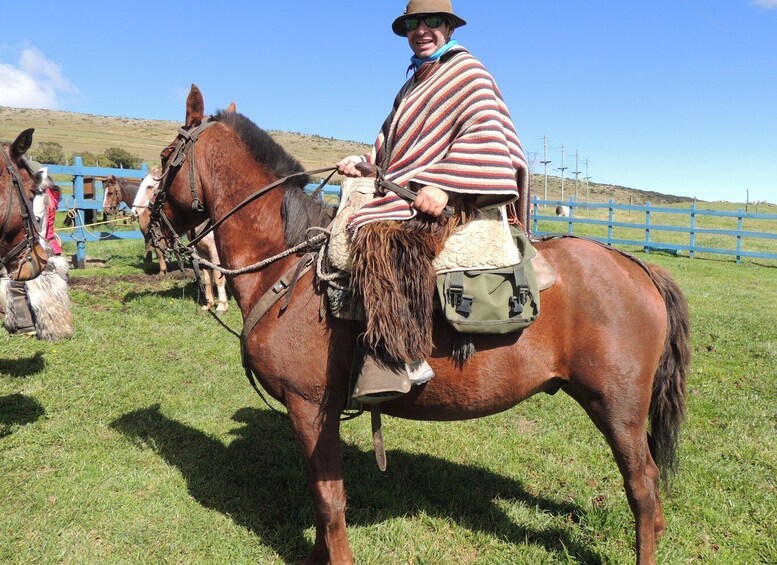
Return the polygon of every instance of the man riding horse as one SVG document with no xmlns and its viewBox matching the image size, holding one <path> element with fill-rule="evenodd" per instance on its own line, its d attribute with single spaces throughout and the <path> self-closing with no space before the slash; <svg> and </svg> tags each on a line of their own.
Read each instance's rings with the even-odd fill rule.
<svg viewBox="0 0 777 565">
<path fill-rule="evenodd" d="M 413 74 L 401 89 L 369 155 L 347 157 L 338 163 L 338 172 L 351 177 L 363 176 L 364 163 L 376 166 L 384 179 L 413 191 L 412 202 L 389 190 L 377 195 L 348 219 L 348 229 L 352 236 L 354 261 L 353 285 L 363 301 L 367 324 L 363 342 L 366 353 L 355 398 L 363 402 L 377 402 L 408 392 L 411 385 L 426 382 L 435 375 L 425 360 L 432 352 L 433 299 L 436 275 L 431 263 L 454 228 L 470 219 L 474 210 L 509 204 L 527 189 L 528 166 L 508 110 L 494 79 L 479 61 L 451 37 L 454 30 L 467 23 L 454 13 L 449 0 L 412 0 L 391 26 L 395 34 L 406 38 L 413 53 L 408 71 Z M 441 217 L 448 204 L 455 210 L 451 218 Z"/>
</svg>

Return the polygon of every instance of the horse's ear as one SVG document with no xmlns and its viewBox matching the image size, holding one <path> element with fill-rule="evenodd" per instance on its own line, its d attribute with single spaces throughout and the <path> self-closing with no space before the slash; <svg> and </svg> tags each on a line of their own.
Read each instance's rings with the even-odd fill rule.
<svg viewBox="0 0 777 565">
<path fill-rule="evenodd" d="M 229 113 L 234 113 L 237 111 L 236 104 L 235 102 L 231 102 L 226 109 L 226 112 Z"/>
<path fill-rule="evenodd" d="M 28 151 L 32 144 L 34 128 L 29 128 L 20 133 L 12 145 L 10 155 L 15 162 L 17 161 Z"/>
<path fill-rule="evenodd" d="M 196 85 L 192 84 L 190 92 L 187 98 L 186 115 L 186 120 L 185 125 L 190 127 L 199 125 L 202 121 L 204 114 L 204 103 L 201 91 L 199 89 Z"/>
</svg>

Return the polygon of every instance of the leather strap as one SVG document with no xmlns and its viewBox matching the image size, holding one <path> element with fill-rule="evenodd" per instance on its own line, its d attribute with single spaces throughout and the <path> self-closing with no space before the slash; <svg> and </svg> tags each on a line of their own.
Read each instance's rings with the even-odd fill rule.
<svg viewBox="0 0 777 565">
<path fill-rule="evenodd" d="M 247 356 L 246 348 L 247 340 L 252 330 L 273 305 L 285 295 L 288 295 L 281 309 L 282 314 L 290 301 L 294 289 L 298 280 L 313 267 L 315 260 L 315 254 L 309 253 L 303 256 L 289 269 L 272 286 L 256 303 L 245 320 L 243 326 L 240 337 L 242 363 L 249 381 L 255 390 L 261 394 L 255 381 Z"/>
<path fill-rule="evenodd" d="M 380 404 L 375 404 L 370 406 L 373 442 L 373 446 L 377 464 L 381 472 L 385 472 L 387 468 L 387 460 L 382 431 L 382 426 Z"/>
</svg>

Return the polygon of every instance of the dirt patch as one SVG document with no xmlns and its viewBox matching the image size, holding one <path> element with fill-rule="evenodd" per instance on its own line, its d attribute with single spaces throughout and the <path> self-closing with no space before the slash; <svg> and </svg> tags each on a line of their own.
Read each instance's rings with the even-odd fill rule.
<svg viewBox="0 0 777 565">
<path fill-rule="evenodd" d="M 161 293 L 167 291 L 178 283 L 182 282 L 187 284 L 194 283 L 193 273 L 186 271 L 173 271 L 164 275 L 152 274 L 135 274 L 108 276 L 101 275 L 81 277 L 70 277 L 68 286 L 72 289 L 80 289 L 92 295 L 123 300 L 127 294 L 129 286 L 131 291 L 149 293 Z"/>
<path fill-rule="evenodd" d="M 161 290 L 167 281 L 174 280 L 178 281 L 182 280 L 186 281 L 194 279 L 191 273 L 179 271 L 174 271 L 163 275 L 142 273 L 138 274 L 107 276 L 101 275 L 82 277 L 71 277 L 68 285 L 72 288 L 84 288 L 91 289 L 95 287 L 100 287 L 109 286 L 117 282 L 122 282 L 147 286 L 156 286 Z"/>
</svg>

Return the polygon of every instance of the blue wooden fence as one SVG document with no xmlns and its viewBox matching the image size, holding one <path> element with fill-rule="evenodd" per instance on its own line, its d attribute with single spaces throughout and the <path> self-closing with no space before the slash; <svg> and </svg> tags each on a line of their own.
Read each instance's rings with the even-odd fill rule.
<svg viewBox="0 0 777 565">
<path fill-rule="evenodd" d="M 532 232 L 537 235 L 550 235 L 559 231 L 543 231 L 539 229 L 539 221 L 565 224 L 567 234 L 573 234 L 575 226 L 586 225 L 606 228 L 606 237 L 591 237 L 609 245 L 642 246 L 646 252 L 657 250 L 673 252 L 687 251 L 692 259 L 697 252 L 734 256 L 739 264 L 742 258 L 763 258 L 777 260 L 777 214 L 761 214 L 741 211 L 722 211 L 699 209 L 695 202 L 687 209 L 652 206 L 648 203 L 642 206 L 616 204 L 612 199 L 607 203 L 587 203 L 577 202 L 573 199 L 566 201 L 541 200 L 536 195 L 532 201 Z M 697 219 L 702 216 L 736 219 L 737 229 L 704 228 L 697 225 Z M 697 240 L 699 235 L 713 235 L 731 237 L 733 245 L 731 249 L 698 245 Z M 657 213 L 687 216 L 687 225 L 659 225 L 653 223 L 652 215 Z M 742 243 L 745 238 L 771 240 L 776 242 L 769 252 L 745 250 Z M 774 232 L 760 232 L 742 229 L 744 220 L 774 220 Z M 616 221 L 615 211 L 643 213 L 645 218 L 643 223 Z M 627 239 L 614 237 L 615 228 L 639 230 L 645 235 L 640 239 Z M 575 211 L 580 210 L 606 210 L 608 216 L 606 220 L 576 216 Z M 659 234 L 671 232 L 687 235 L 688 244 L 664 242 Z M 556 217 L 555 210 L 558 205 L 569 207 L 569 217 Z M 549 213 L 542 214 L 543 209 Z"/>
</svg>

